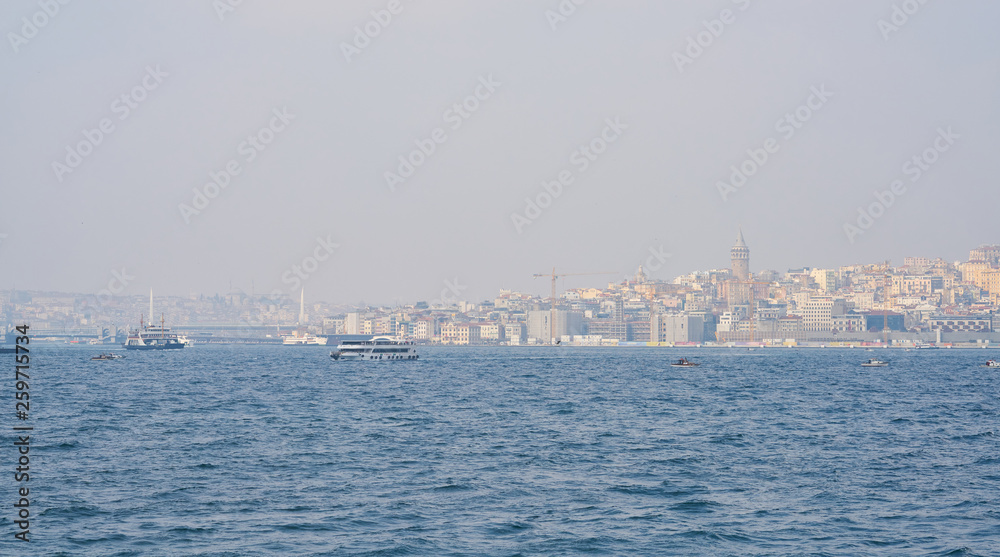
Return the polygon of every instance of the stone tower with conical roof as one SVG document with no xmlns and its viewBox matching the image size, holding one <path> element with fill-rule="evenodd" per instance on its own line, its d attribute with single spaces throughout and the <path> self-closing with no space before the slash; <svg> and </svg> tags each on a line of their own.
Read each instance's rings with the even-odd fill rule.
<svg viewBox="0 0 1000 557">
<path fill-rule="evenodd" d="M 750 258 L 750 251 L 745 243 L 741 228 L 740 227 L 736 243 L 731 249 L 731 267 L 733 276 L 736 280 L 747 281 L 750 279 L 750 272 L 749 268 Z"/>
</svg>

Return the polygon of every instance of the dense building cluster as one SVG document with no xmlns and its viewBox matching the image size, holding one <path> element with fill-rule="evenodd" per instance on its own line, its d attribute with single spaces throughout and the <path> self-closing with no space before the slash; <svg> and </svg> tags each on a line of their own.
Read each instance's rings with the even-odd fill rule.
<svg viewBox="0 0 1000 557">
<path fill-rule="evenodd" d="M 731 268 L 688 273 L 671 281 L 652 280 L 640 267 L 633 277 L 598 288 L 581 288 L 564 291 L 554 299 L 505 290 L 491 300 L 474 303 L 464 301 L 424 302 L 398 307 L 348 308 L 313 302 L 304 312 L 294 300 L 271 300 L 236 291 L 225 296 L 158 299 L 156 320 L 206 335 L 278 337 L 296 327 L 327 335 L 387 335 L 446 345 L 539 344 L 611 345 L 633 343 L 668 345 L 753 343 L 771 345 L 805 342 L 1000 342 L 1000 246 L 982 246 L 971 251 L 967 261 L 957 262 L 908 256 L 902 266 L 891 266 L 889 262 L 853 265 L 832 269 L 806 268 L 750 273 L 750 252 L 741 230 L 731 251 Z M 135 322 L 147 301 L 140 297 L 101 297 L 14 291 L 0 295 L 4 323 L 30 320 L 36 328 L 58 336 L 96 330 L 105 337 Z"/>
<path fill-rule="evenodd" d="M 495 299 L 477 304 L 458 303 L 445 307 L 412 306 L 403 310 L 352 312 L 323 321 L 327 332 L 338 334 L 391 334 L 446 344 L 547 344 L 551 342 L 590 345 L 633 343 L 673 344 L 734 343 L 793 344 L 805 341 L 830 343 L 849 342 L 983 342 L 1000 340 L 1000 311 L 1000 246 L 984 246 L 971 251 L 969 261 L 952 263 L 940 259 L 906 258 L 902 266 L 892 267 L 888 262 L 847 266 L 836 269 L 800 268 L 781 273 L 774 271 L 750 273 L 750 250 L 740 232 L 731 252 L 731 268 L 690 273 L 668 282 L 649 279 L 640 266 L 634 277 L 602 288 L 570 289 L 552 302 L 545 298 L 503 290 Z"/>
</svg>

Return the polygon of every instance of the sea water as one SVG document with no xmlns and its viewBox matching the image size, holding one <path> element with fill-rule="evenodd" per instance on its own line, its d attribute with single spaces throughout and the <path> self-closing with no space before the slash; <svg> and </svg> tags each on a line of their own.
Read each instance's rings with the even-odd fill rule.
<svg viewBox="0 0 1000 557">
<path fill-rule="evenodd" d="M 177 351 L 129 352 L 124 360 L 90 362 L 96 349 L 33 345 L 31 373 L 31 543 L 14 540 L 16 448 L 10 426 L 0 453 L 3 555 L 999 555 L 1000 542 L 1000 371 L 979 367 L 997 351 L 979 350 L 738 349 L 592 348 L 420 348 L 420 361 L 332 362 L 328 347 L 196 346 Z M 5 381 L 1 390 L 14 426 L 13 381 Z M 887 368 L 862 368 L 859 364 L 873 355 L 892 361 Z M 699 362 L 696 368 L 669 367 L 680 356 Z"/>
</svg>

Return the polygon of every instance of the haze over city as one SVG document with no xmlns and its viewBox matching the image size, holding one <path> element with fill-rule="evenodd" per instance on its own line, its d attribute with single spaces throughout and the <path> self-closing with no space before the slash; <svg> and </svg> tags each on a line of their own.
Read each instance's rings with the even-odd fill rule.
<svg viewBox="0 0 1000 557">
<path fill-rule="evenodd" d="M 550 284 L 531 275 L 545 272 L 618 274 L 564 279 L 561 287 L 596 286 L 633 274 L 638 264 L 662 281 L 698 269 L 725 268 L 739 225 L 754 253 L 753 270 L 829 267 L 915 256 L 961 260 L 977 245 L 996 242 L 994 153 L 1000 148 L 1000 39 L 993 28 L 1000 9 L 995 2 L 850 1 L 826 4 L 745 0 L 689 1 L 424 3 L 380 0 L 350 3 L 307 2 L 9 3 L 0 18 L 7 42 L 2 57 L 7 86 L 0 92 L 6 132 L 0 140 L 0 287 L 95 293 L 121 272 L 131 277 L 123 294 L 189 295 L 239 290 L 282 293 L 343 304 L 429 301 L 457 278 L 469 300 L 492 297 L 501 287 L 545 295 Z M 647 263 L 652 254 L 669 254 L 653 268 Z M 288 272 L 306 266 L 297 285 Z"/>
</svg>

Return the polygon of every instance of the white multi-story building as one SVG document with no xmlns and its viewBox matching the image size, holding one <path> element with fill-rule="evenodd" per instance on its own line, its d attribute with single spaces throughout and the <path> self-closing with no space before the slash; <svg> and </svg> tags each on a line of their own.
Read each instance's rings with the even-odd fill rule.
<svg viewBox="0 0 1000 557">
<path fill-rule="evenodd" d="M 650 327 L 651 341 L 656 342 L 704 342 L 704 318 L 699 315 L 677 314 L 653 314 L 650 318 Z"/>
<path fill-rule="evenodd" d="M 833 330 L 833 316 L 843 316 L 847 310 L 846 301 L 842 298 L 835 298 L 827 296 L 813 296 L 809 300 L 798 313 L 803 319 L 803 326 L 805 331 L 817 331 L 826 332 Z"/>
<path fill-rule="evenodd" d="M 361 333 L 362 326 L 361 325 L 361 316 L 358 312 L 347 313 L 344 323 L 345 334 L 356 335 Z"/>
<path fill-rule="evenodd" d="M 485 323 L 480 325 L 480 340 L 485 341 L 498 342 L 503 340 L 503 326 L 496 323 Z"/>
<path fill-rule="evenodd" d="M 536 310 L 528 313 L 528 336 L 547 344 L 551 342 L 553 332 L 550 324 L 551 310 Z M 577 335 L 583 332 L 583 313 L 563 310 L 555 310 L 555 338 L 559 339 L 564 335 Z"/>
</svg>

